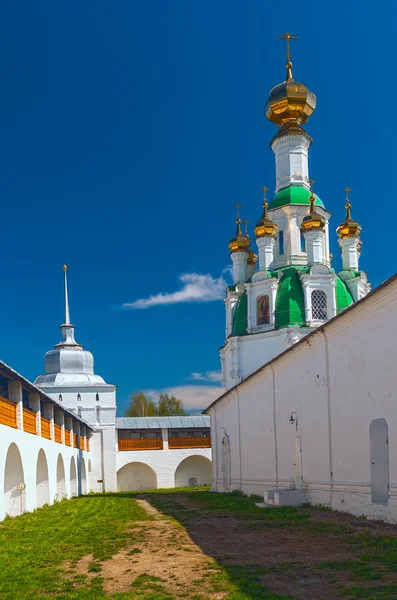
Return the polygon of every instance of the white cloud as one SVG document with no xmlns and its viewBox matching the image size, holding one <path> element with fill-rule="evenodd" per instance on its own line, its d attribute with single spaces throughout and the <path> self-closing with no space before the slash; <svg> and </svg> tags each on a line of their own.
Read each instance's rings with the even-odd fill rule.
<svg viewBox="0 0 397 600">
<path fill-rule="evenodd" d="M 221 370 L 217 370 L 219 371 L 207 371 L 203 373 L 193 372 L 190 377 L 191 380 L 201 381 L 216 382 L 221 382 L 222 378 L 222 374 Z"/>
<path fill-rule="evenodd" d="M 157 390 L 144 390 L 145 394 L 151 397 L 156 401 L 161 392 L 170 396 L 174 395 L 177 398 L 182 400 L 185 410 L 190 413 L 200 412 L 210 404 L 223 393 L 223 388 L 219 386 L 192 385 L 178 386 Z"/>
<path fill-rule="evenodd" d="M 131 303 L 124 303 L 121 308 L 128 309 L 145 309 L 153 306 L 164 305 L 188 302 L 206 302 L 219 300 L 223 298 L 225 294 L 226 281 L 223 277 L 215 278 L 208 274 L 188 273 L 184 273 L 179 276 L 182 286 L 181 290 L 170 293 L 159 293 L 143 299 L 139 299 Z"/>
</svg>

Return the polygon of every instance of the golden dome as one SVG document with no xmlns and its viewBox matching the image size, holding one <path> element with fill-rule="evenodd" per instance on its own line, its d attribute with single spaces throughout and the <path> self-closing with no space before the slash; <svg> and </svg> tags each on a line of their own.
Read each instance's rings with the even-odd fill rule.
<svg viewBox="0 0 397 600">
<path fill-rule="evenodd" d="M 315 204 L 316 198 L 312 190 L 310 198 L 310 211 L 308 215 L 302 220 L 301 227 L 301 231 L 303 234 L 309 231 L 316 230 L 323 230 L 325 226 L 326 222 L 325 218 L 316 212 L 315 208 Z"/>
<path fill-rule="evenodd" d="M 231 239 L 229 243 L 229 248 L 230 252 L 248 252 L 251 243 L 248 235 L 243 235 L 241 229 L 241 219 L 239 218 L 236 220 L 237 228 L 236 236 Z"/>
<path fill-rule="evenodd" d="M 257 238 L 266 236 L 270 236 L 275 238 L 278 230 L 278 226 L 273 221 L 268 218 L 268 204 L 266 200 L 266 191 L 267 189 L 265 185 L 262 189 L 264 193 L 263 200 L 264 202 L 262 206 L 263 208 L 263 213 L 260 219 L 257 223 L 254 231 L 256 239 Z"/>
<path fill-rule="evenodd" d="M 294 81 L 292 75 L 292 64 L 289 60 L 286 64 L 287 73 L 286 80 L 273 88 L 270 93 L 265 108 L 265 116 L 272 122 L 279 126 L 285 125 L 287 123 L 293 123 L 300 125 L 306 122 L 315 110 L 316 106 L 316 96 L 303 84 Z"/>
<path fill-rule="evenodd" d="M 338 236 L 341 238 L 358 237 L 361 231 L 361 226 L 355 221 L 351 218 L 351 205 L 347 197 L 347 202 L 345 206 L 346 210 L 346 217 L 344 222 L 340 224 L 336 231 Z"/>
</svg>

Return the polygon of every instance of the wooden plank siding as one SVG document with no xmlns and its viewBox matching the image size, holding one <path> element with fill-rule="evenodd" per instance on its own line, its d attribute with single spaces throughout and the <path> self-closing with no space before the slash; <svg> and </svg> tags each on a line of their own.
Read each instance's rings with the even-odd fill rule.
<svg viewBox="0 0 397 600">
<path fill-rule="evenodd" d="M 60 425 L 56 424 L 54 424 L 54 434 L 55 442 L 60 443 L 62 443 L 62 428 Z"/>
<path fill-rule="evenodd" d="M 42 437 L 51 440 L 51 422 L 43 417 L 41 417 L 41 433 Z"/>
<path fill-rule="evenodd" d="M 118 447 L 119 451 L 138 450 L 163 450 L 163 442 L 162 438 L 154 438 L 152 439 L 146 439 L 124 440 L 120 439 L 118 442 Z"/>
<path fill-rule="evenodd" d="M 0 396 L 0 424 L 1 424 L 15 428 L 17 428 L 17 419 L 16 404 Z"/>
<path fill-rule="evenodd" d="M 178 449 L 201 448 L 211 448 L 211 439 L 210 435 L 205 437 L 177 437 L 169 438 L 168 442 L 169 444 L 169 449 Z"/>
<path fill-rule="evenodd" d="M 23 427 L 24 431 L 33 434 L 37 435 L 36 413 L 28 409 L 24 408 L 23 409 Z"/>
</svg>

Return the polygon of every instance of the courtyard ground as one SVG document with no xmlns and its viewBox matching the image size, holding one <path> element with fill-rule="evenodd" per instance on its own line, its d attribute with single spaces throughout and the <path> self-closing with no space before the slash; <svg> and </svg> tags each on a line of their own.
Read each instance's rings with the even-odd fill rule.
<svg viewBox="0 0 397 600">
<path fill-rule="evenodd" d="M 257 509 L 254 498 L 244 497 L 238 493 L 216 494 L 203 490 L 165 490 L 146 493 L 129 493 L 90 495 L 59 503 L 0 523 L 0 598 L 6 600 L 35 600 L 39 599 L 80 600 L 112 599 L 167 600 L 187 599 L 194 600 L 327 600 L 336 598 L 357 599 L 397 599 L 397 527 L 319 508 L 277 508 Z"/>
</svg>

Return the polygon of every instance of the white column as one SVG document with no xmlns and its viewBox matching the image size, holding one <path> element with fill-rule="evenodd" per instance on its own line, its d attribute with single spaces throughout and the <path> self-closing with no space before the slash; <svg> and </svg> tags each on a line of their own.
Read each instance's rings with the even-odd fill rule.
<svg viewBox="0 0 397 600">
<path fill-rule="evenodd" d="M 311 138 L 305 134 L 289 134 L 275 137 L 271 145 L 272 149 L 275 154 L 276 168 L 276 194 L 279 190 L 292 185 L 305 185 L 309 190 L 308 152 L 311 142 Z"/>
<path fill-rule="evenodd" d="M 342 238 L 338 240 L 342 255 L 342 264 L 343 270 L 349 270 L 358 271 L 359 264 L 358 263 L 358 256 L 359 254 L 357 249 L 360 241 L 359 237 L 348 237 L 346 238 Z"/>
<path fill-rule="evenodd" d="M 29 406 L 32 411 L 36 413 L 36 431 L 38 436 L 41 436 L 41 414 L 40 399 L 40 395 L 37 393 L 30 393 L 29 396 Z"/>
<path fill-rule="evenodd" d="M 323 250 L 324 234 L 323 230 L 316 229 L 316 230 L 307 231 L 304 235 L 305 237 L 307 257 L 307 262 L 308 266 L 312 266 L 314 264 L 322 264 L 324 254 Z"/>
<path fill-rule="evenodd" d="M 244 281 L 246 281 L 247 277 L 247 261 L 249 256 L 248 252 L 240 251 L 230 253 L 233 263 L 233 280 L 235 284 Z"/>
<path fill-rule="evenodd" d="M 169 450 L 168 435 L 168 429 L 166 428 L 162 428 L 163 449 L 164 450 Z"/>
<path fill-rule="evenodd" d="M 9 400 L 16 403 L 17 407 L 16 412 L 17 410 L 17 428 L 23 430 L 23 415 L 22 392 L 22 386 L 21 381 L 15 380 L 8 383 L 8 392 Z"/>
<path fill-rule="evenodd" d="M 274 259 L 275 238 L 271 236 L 264 236 L 256 238 L 256 242 L 258 247 L 259 261 L 259 270 L 268 270 L 272 268 Z"/>
</svg>

